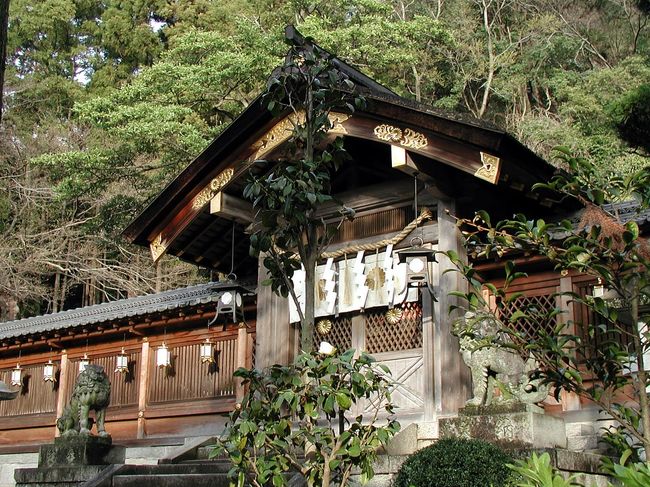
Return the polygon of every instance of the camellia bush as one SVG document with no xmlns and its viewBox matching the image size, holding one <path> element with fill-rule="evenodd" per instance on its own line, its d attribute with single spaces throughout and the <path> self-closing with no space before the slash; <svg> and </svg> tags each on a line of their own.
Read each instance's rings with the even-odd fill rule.
<svg viewBox="0 0 650 487">
<path fill-rule="evenodd" d="M 572 156 L 567 150 L 560 150 L 560 158 L 570 172 L 559 172 L 548 184 L 539 184 L 536 189 L 554 193 L 555 197 L 579 202 L 584 209 L 578 224 L 568 219 L 557 222 L 531 219 L 521 214 L 494 223 L 485 211 L 479 211 L 473 219 L 458 219 L 458 225 L 463 228 L 469 255 L 476 259 L 500 259 L 504 261 L 505 285 L 498 287 L 482 279 L 471 264 L 467 264 L 453 252 L 446 253 L 469 282 L 469 293 L 453 292 L 464 301 L 462 307 L 473 312 L 487 314 L 500 323 L 501 332 L 508 335 L 521 352 L 536 359 L 540 365 L 538 378 L 554 387 L 556 399 L 562 390 L 574 393 L 592 402 L 616 422 L 617 427 L 611 427 L 603 438 L 634 464 L 650 452 L 650 401 L 647 392 L 650 383 L 649 366 L 644 359 L 650 349 L 650 335 L 645 325 L 650 319 L 650 243 L 642 234 L 634 218 L 623 218 L 615 206 L 604 203 L 624 201 L 641 212 L 650 207 L 650 166 L 626 177 L 612 175 L 605 183 L 599 182 L 594 166 L 588 160 Z M 522 294 L 509 291 L 509 285 L 525 274 L 516 270 L 515 259 L 531 255 L 544 255 L 559 273 L 577 272 L 589 276 L 603 289 L 602 293 L 583 296 L 569 291 L 557 294 L 570 302 L 584 306 L 596 319 L 583 323 L 564 318 L 557 320 L 560 309 L 544 311 L 535 306 L 521 306 L 511 313 L 501 312 L 511 308 Z M 534 334 L 522 332 L 519 322 L 539 323 Z M 494 297 L 495 309 L 491 308 L 484 297 L 485 290 Z M 558 323 L 554 330 L 547 331 L 543 325 L 553 320 Z"/>
<path fill-rule="evenodd" d="M 374 476 L 373 465 L 379 448 L 387 443 L 400 429 L 399 423 L 392 418 L 393 410 L 390 393 L 391 387 L 388 368 L 375 363 L 373 358 L 365 354 L 355 357 L 355 350 L 349 350 L 341 354 L 303 353 L 290 366 L 275 365 L 263 371 L 242 369 L 235 372 L 235 376 L 241 378 L 248 390 L 240 406 L 231 414 L 230 421 L 214 454 L 224 454 L 234 463 L 230 473 L 234 486 L 285 486 L 292 474 L 301 474 L 310 486 L 348 486 L 353 467 L 359 468 L 363 481 Z M 351 417 L 353 409 L 361 400 L 370 414 Z"/>
</svg>

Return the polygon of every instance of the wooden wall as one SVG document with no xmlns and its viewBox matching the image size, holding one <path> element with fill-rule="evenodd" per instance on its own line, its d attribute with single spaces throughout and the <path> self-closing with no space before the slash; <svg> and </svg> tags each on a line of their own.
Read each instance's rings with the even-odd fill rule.
<svg viewBox="0 0 650 487">
<path fill-rule="evenodd" d="M 92 363 L 102 365 L 111 382 L 111 401 L 107 415 L 107 429 L 116 440 L 122 440 L 191 434 L 207 434 L 211 424 L 220 425 L 224 420 L 215 419 L 215 414 L 227 415 L 243 394 L 243 388 L 233 378 L 233 372 L 240 367 L 251 367 L 256 323 L 249 323 L 245 326 L 230 325 L 224 330 L 220 327 L 211 330 L 209 336 L 215 346 L 215 363 L 200 363 L 199 346 L 208 336 L 204 320 L 195 326 L 168 332 L 159 329 L 145 336 L 134 336 L 85 344 L 63 350 L 31 355 L 28 349 L 23 350 L 20 362 L 23 369 L 23 387 L 17 400 L 0 402 L 0 446 L 41 443 L 52 440 L 56 433 L 55 423 L 71 396 L 78 371 L 79 361 L 86 352 Z M 158 368 L 155 362 L 155 351 L 164 341 L 172 354 L 172 367 Z M 17 358 L 0 358 L 0 378 L 9 384 L 11 370 L 16 364 Z M 129 357 L 129 373 L 115 372 L 116 358 L 123 346 Z M 50 358 L 56 364 L 57 382 L 43 382 L 43 366 Z"/>
</svg>

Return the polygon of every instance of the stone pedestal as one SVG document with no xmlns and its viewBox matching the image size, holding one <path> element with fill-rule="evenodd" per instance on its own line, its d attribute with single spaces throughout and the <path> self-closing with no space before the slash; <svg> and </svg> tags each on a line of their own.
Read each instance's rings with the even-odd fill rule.
<svg viewBox="0 0 650 487">
<path fill-rule="evenodd" d="M 439 423 L 441 437 L 477 438 L 485 440 L 506 448 L 566 448 L 567 442 L 564 421 L 563 419 L 544 414 L 543 410 L 537 406 L 516 403 L 511 405 L 466 407 L 460 410 L 458 417 L 441 419 Z"/>
<path fill-rule="evenodd" d="M 42 445 L 39 450 L 39 468 L 61 466 L 98 465 L 105 465 L 119 463 L 124 463 L 125 457 L 125 447 L 121 446 L 113 446 L 110 437 L 100 437 L 85 435 L 74 435 L 72 436 L 55 438 L 54 444 Z"/>
<path fill-rule="evenodd" d="M 85 435 L 74 435 L 56 438 L 53 444 L 48 444 L 40 446 L 38 468 L 22 469 L 16 470 L 14 476 L 17 487 L 77 486 L 99 475 L 106 466 L 112 464 L 125 463 L 125 447 L 112 445 L 111 437 L 100 437 Z"/>
</svg>

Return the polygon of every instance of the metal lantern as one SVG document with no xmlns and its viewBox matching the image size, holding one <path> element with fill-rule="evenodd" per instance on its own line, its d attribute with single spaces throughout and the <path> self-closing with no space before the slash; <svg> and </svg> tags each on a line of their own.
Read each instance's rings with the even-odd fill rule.
<svg viewBox="0 0 650 487">
<path fill-rule="evenodd" d="M 243 321 L 242 294 L 235 290 L 224 291 L 220 297 L 217 306 L 217 316 L 225 316 L 232 317 L 231 322 L 236 323 L 240 317 Z"/>
<path fill-rule="evenodd" d="M 55 380 L 55 367 L 51 359 L 44 365 L 43 372 L 43 380 L 46 382 L 54 382 Z"/>
<path fill-rule="evenodd" d="M 21 386 L 22 384 L 22 370 L 20 366 L 20 364 L 17 364 L 15 368 L 11 370 L 11 379 L 10 384 L 13 386 Z"/>
<path fill-rule="evenodd" d="M 248 291 L 233 280 L 223 285 L 218 286 L 221 291 L 218 299 L 215 316 L 208 324 L 208 328 L 219 321 L 222 321 L 224 329 L 228 323 L 237 323 L 245 321 L 243 305 L 243 294 Z"/>
<path fill-rule="evenodd" d="M 124 347 L 122 347 L 121 352 L 116 358 L 116 367 L 115 372 L 124 373 L 128 373 L 128 360 L 129 358 L 125 351 Z"/>
<path fill-rule="evenodd" d="M 208 337 L 204 342 L 200 344 L 200 355 L 201 363 L 215 363 L 214 354 L 214 345 Z"/>
<path fill-rule="evenodd" d="M 83 372 L 90 363 L 90 360 L 86 352 L 84 354 L 80 361 L 79 362 L 78 369 L 79 373 Z"/>
<path fill-rule="evenodd" d="M 156 350 L 156 363 L 158 367 L 165 368 L 171 366 L 171 354 L 164 341 L 161 346 Z"/>
<path fill-rule="evenodd" d="M 407 287 L 415 287 L 419 288 L 423 287 L 429 290 L 433 297 L 432 280 L 429 274 L 429 262 L 436 262 L 434 250 L 425 248 L 419 245 L 398 252 L 398 255 L 400 263 L 406 263 L 407 267 Z"/>
</svg>

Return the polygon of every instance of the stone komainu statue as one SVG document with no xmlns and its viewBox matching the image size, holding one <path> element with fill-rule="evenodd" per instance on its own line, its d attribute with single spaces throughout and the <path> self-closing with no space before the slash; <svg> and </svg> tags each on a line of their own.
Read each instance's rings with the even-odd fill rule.
<svg viewBox="0 0 650 487">
<path fill-rule="evenodd" d="M 57 427 L 63 436 L 78 434 L 90 434 L 92 424 L 89 415 L 90 409 L 95 411 L 97 431 L 100 436 L 109 436 L 105 429 L 105 413 L 110 401 L 110 392 L 111 386 L 107 376 L 102 366 L 90 363 L 78 376 L 72 395 L 71 400 L 64 410 L 63 414 L 57 421 Z"/>
<path fill-rule="evenodd" d="M 532 357 L 525 361 L 518 352 L 509 347 L 512 341 L 501 336 L 497 320 L 488 313 L 480 314 L 469 312 L 454 323 L 454 334 L 459 337 L 460 349 L 464 361 L 471 370 L 473 385 L 473 397 L 467 401 L 467 405 L 477 406 L 482 405 L 489 405 L 494 402 L 505 403 L 522 403 L 533 404 L 546 399 L 550 387 L 539 379 L 532 378 L 537 368 L 537 363 Z M 501 395 L 497 398 L 492 397 L 495 387 L 500 389 Z"/>
</svg>

